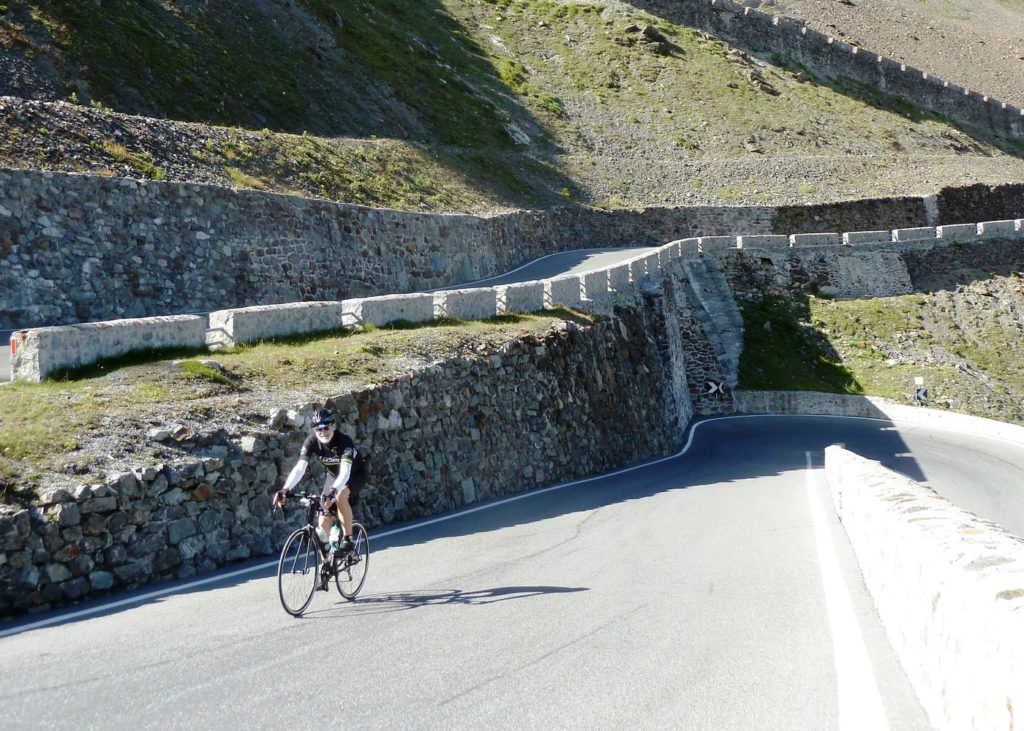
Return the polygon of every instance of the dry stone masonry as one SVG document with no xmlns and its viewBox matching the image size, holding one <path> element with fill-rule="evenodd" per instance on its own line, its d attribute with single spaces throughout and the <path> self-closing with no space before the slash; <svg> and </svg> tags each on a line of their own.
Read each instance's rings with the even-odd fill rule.
<svg viewBox="0 0 1024 731">
<path fill-rule="evenodd" d="M 859 82 L 937 112 L 958 123 L 1003 137 L 1021 139 L 1024 135 L 1024 110 L 935 77 L 925 72 L 868 50 L 825 35 L 808 27 L 799 19 L 771 15 L 730 0 L 689 0 L 685 2 L 667 2 L 663 0 L 649 0 L 648 5 L 656 8 L 659 15 L 674 22 L 699 28 L 742 48 L 759 53 L 772 54 L 813 69 L 827 79 Z"/>
<path fill-rule="evenodd" d="M 1024 209 L 1024 185 L 945 190 L 928 203 L 923 197 L 805 207 L 689 207 L 635 211 L 605 211 L 575 207 L 544 212 L 520 211 L 491 217 L 417 214 L 205 185 L 132 180 L 73 174 L 0 169 L 0 329 L 46 326 L 304 301 L 327 301 L 429 289 L 492 276 L 541 255 L 583 247 L 645 246 L 693 236 L 788 234 L 884 229 L 1017 218 Z M 993 214 L 982 219 L 974 215 L 978 209 Z"/>
<path fill-rule="evenodd" d="M 371 455 L 372 477 L 364 493 L 363 517 L 373 526 L 427 515 L 541 485 L 589 475 L 670 451 L 679 437 L 675 405 L 664 378 L 663 343 L 652 337 L 641 305 L 591 326 L 567 325 L 544 336 L 519 340 L 492 352 L 469 353 L 376 388 L 335 396 L 333 403 L 358 445 Z M 270 520 L 269 493 L 288 471 L 306 433 L 304 421 L 312 406 L 297 405 L 294 413 L 274 415 L 266 430 L 229 439 L 223 434 L 198 435 L 183 445 L 180 461 L 143 467 L 108 479 L 106 484 L 47 492 L 39 505 L 0 517 L 0 615 L 5 616 L 174 577 L 186 577 L 235 561 L 273 552 L 292 522 Z"/>
</svg>

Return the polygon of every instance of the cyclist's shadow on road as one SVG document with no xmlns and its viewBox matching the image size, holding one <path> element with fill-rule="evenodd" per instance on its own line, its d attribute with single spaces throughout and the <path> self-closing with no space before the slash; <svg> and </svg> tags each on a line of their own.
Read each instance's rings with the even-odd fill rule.
<svg viewBox="0 0 1024 731">
<path fill-rule="evenodd" d="M 340 607 L 348 612 L 355 611 L 361 614 L 393 612 L 433 606 L 461 605 L 466 606 L 484 605 L 516 599 L 523 599 L 548 594 L 581 592 L 590 590 L 584 587 L 537 586 L 510 586 L 468 591 L 460 589 L 411 591 L 361 595 L 353 602 L 339 601 L 332 607 L 316 611 L 306 612 L 305 617 L 310 618 L 332 614 Z"/>
</svg>

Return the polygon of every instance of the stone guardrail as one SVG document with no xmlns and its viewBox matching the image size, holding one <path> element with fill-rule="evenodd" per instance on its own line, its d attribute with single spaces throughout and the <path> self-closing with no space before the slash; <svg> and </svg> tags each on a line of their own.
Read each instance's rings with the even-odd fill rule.
<svg viewBox="0 0 1024 731">
<path fill-rule="evenodd" d="M 399 320 L 422 322 L 439 317 L 481 319 L 510 312 L 529 312 L 557 306 L 584 307 L 632 290 L 641 282 L 659 277 L 662 269 L 670 260 L 731 249 L 778 249 L 933 241 L 938 244 L 959 245 L 996 238 L 1024 238 L 1024 218 L 968 224 L 876 231 L 779 235 L 755 235 L 695 237 L 671 242 L 650 253 L 605 268 L 528 283 L 417 294 L 399 294 L 330 302 L 301 302 L 220 310 L 210 313 L 204 339 L 195 339 L 196 322 L 190 321 L 191 331 L 176 318 L 150 317 L 16 331 L 12 338 L 12 379 L 38 383 L 56 370 L 79 367 L 135 351 L 162 348 L 195 348 L 237 345 L 278 337 L 357 327 L 365 324 L 384 325 Z M 84 334 L 102 332 L 103 338 Z"/>
<path fill-rule="evenodd" d="M 141 351 L 167 349 L 202 349 L 206 343 L 207 317 L 192 315 L 177 315 L 118 320 L 22 330 L 12 334 L 10 344 L 12 376 L 14 380 L 41 381 L 48 375 L 65 368 L 71 369 L 90 365 L 102 360 Z"/>
<path fill-rule="evenodd" d="M 458 290 L 445 290 L 429 293 L 388 295 L 337 301 L 300 302 L 239 308 L 210 312 L 207 318 L 196 316 L 137 318 L 76 325 L 19 330 L 12 335 L 12 379 L 38 383 L 57 370 L 84 366 L 132 352 L 169 348 L 192 349 L 215 348 L 246 344 L 279 337 L 360 327 L 366 325 L 382 326 L 396 321 L 425 322 L 438 318 L 481 319 L 514 312 L 533 312 L 557 306 L 585 307 L 634 290 L 642 281 L 659 275 L 662 264 L 679 255 L 679 242 L 670 242 L 653 254 L 645 254 L 623 264 L 578 275 L 570 275 L 541 281 Z M 696 243 L 689 248 L 696 255 Z"/>
<path fill-rule="evenodd" d="M 1024 543 L 998 526 L 958 508 L 927 487 L 835 445 L 825 450 L 825 471 L 837 509 L 891 643 L 932 724 L 939 729 L 1020 729 L 1024 700 Z"/>
<path fill-rule="evenodd" d="M 846 78 L 870 85 L 886 93 L 899 96 L 944 115 L 957 122 L 988 130 L 996 135 L 1019 138 L 1024 136 L 1024 110 L 986 95 L 949 82 L 885 56 L 812 29 L 801 19 L 769 14 L 730 0 L 694 0 L 690 2 L 659 4 L 667 19 L 697 27 L 758 52 L 778 54 L 809 66 L 825 77 L 833 79 Z"/>
<path fill-rule="evenodd" d="M 940 729 L 1019 729 L 1013 713 L 1024 706 L 1024 543 L 1000 527 L 956 507 L 929 488 L 837 446 L 826 448 L 826 475 L 836 503 L 836 509 L 853 546 L 867 586 L 898 657 L 932 723 Z M 816 414 L 876 418 L 914 424 L 1024 444 L 1024 427 L 953 412 L 902 405 L 883 398 L 804 392 L 739 392 L 733 394 L 738 411 L 754 414 Z"/>
</svg>

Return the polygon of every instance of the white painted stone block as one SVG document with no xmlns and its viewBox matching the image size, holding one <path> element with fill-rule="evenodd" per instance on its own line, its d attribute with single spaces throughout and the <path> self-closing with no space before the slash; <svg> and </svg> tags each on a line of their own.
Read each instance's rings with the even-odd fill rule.
<svg viewBox="0 0 1024 731">
<path fill-rule="evenodd" d="M 736 249 L 738 245 L 737 237 L 733 236 L 707 236 L 698 238 L 699 253 L 709 253 L 726 249 Z"/>
<path fill-rule="evenodd" d="M 627 263 L 630 273 L 630 278 L 634 285 L 638 284 L 646 280 L 648 275 L 647 270 L 647 262 L 646 257 L 638 257 L 631 260 Z"/>
<path fill-rule="evenodd" d="M 936 230 L 938 238 L 943 241 L 950 242 L 968 242 L 978 240 L 978 231 L 977 224 L 961 224 L 955 225 L 938 226 Z"/>
<path fill-rule="evenodd" d="M 11 367 L 13 380 L 39 382 L 55 371 L 66 368 L 77 368 L 90 365 L 104 359 L 118 357 L 132 352 L 177 348 L 201 350 L 205 347 L 207 321 L 205 317 L 192 315 L 179 315 L 115 320 L 17 331 L 11 337 Z"/>
<path fill-rule="evenodd" d="M 405 320 L 416 323 L 431 321 L 434 317 L 434 298 L 432 293 L 378 296 L 343 301 L 343 319 L 345 327 L 356 327 L 368 324 L 382 326 L 398 320 Z"/>
<path fill-rule="evenodd" d="M 659 264 L 663 270 L 667 264 L 673 260 L 679 258 L 679 246 L 678 242 L 671 242 L 660 247 L 657 252 Z"/>
<path fill-rule="evenodd" d="M 435 313 L 441 316 L 453 317 L 465 320 L 484 320 L 497 315 L 497 292 L 495 287 L 441 291 L 435 293 Z"/>
<path fill-rule="evenodd" d="M 607 298 L 609 293 L 608 278 L 608 269 L 604 269 L 586 273 L 582 275 L 584 297 L 589 300 L 603 300 Z"/>
<path fill-rule="evenodd" d="M 737 248 L 745 250 L 750 249 L 788 249 L 790 246 L 790 240 L 788 235 L 742 235 L 737 238 Z"/>
<path fill-rule="evenodd" d="M 876 243 L 887 243 L 892 241 L 892 233 L 888 230 L 884 231 L 865 231 L 847 232 L 843 233 L 843 241 L 844 245 L 852 245 Z"/>
<path fill-rule="evenodd" d="M 680 241 L 680 257 L 687 258 L 695 256 L 700 252 L 700 238 L 688 238 Z"/>
<path fill-rule="evenodd" d="M 916 228 L 897 229 L 892 231 L 892 240 L 896 242 L 916 241 L 934 239 L 936 238 L 936 227 L 914 227 Z"/>
<path fill-rule="evenodd" d="M 537 281 L 496 287 L 499 314 L 514 313 L 529 313 L 544 310 L 544 298 L 545 290 L 543 282 Z"/>
<path fill-rule="evenodd" d="M 291 335 L 340 329 L 343 325 L 343 308 L 341 302 L 300 302 L 275 305 L 256 306 L 215 311 L 210 313 L 206 342 L 210 347 L 237 345 Z"/>
<path fill-rule="evenodd" d="M 789 237 L 790 241 L 790 246 L 795 247 L 820 246 L 836 246 L 842 244 L 842 236 L 838 233 L 807 233 L 805 234 L 794 234 Z"/>
<path fill-rule="evenodd" d="M 581 289 L 582 285 L 581 277 L 577 275 L 568 275 L 543 281 L 544 291 L 544 303 L 546 307 L 555 307 L 559 306 L 576 307 L 580 304 L 582 297 Z"/>
<path fill-rule="evenodd" d="M 1018 238 L 1020 231 L 1017 226 L 1016 220 L 1002 220 L 1000 221 L 994 221 L 978 223 L 978 230 L 979 238 L 983 239 L 1002 238 Z"/>
<path fill-rule="evenodd" d="M 629 268 L 627 264 L 621 264 L 608 269 L 608 285 L 610 289 L 616 292 L 622 292 L 630 289 L 630 283 Z"/>
</svg>

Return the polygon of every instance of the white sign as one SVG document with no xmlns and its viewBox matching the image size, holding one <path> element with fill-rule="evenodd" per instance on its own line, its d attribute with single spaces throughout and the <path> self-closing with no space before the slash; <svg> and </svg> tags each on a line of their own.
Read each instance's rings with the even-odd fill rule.
<svg viewBox="0 0 1024 731">
<path fill-rule="evenodd" d="M 707 383 L 707 395 L 724 395 L 726 388 L 726 382 L 717 382 L 708 380 Z"/>
</svg>

